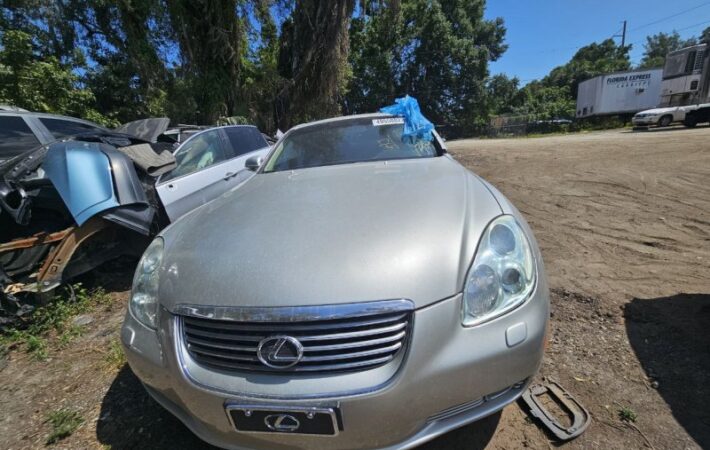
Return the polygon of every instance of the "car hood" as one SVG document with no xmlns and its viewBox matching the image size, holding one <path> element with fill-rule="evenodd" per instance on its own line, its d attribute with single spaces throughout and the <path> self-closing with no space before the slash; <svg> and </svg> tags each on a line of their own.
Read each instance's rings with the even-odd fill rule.
<svg viewBox="0 0 710 450">
<path fill-rule="evenodd" d="M 501 208 L 484 183 L 448 156 L 435 158 L 341 165 L 256 175 L 243 185 L 186 216 L 164 231 L 165 247 L 160 293 L 161 303 L 170 310 L 177 304 L 225 306 L 298 306 L 407 298 L 420 307 L 454 295 L 462 290 L 464 278 L 481 234 L 490 220 L 501 214 Z"/>
<path fill-rule="evenodd" d="M 120 126 L 113 131 L 117 132 L 127 134 L 149 142 L 156 142 L 157 138 L 167 130 L 170 122 L 170 118 L 148 118 L 126 123 Z"/>
</svg>

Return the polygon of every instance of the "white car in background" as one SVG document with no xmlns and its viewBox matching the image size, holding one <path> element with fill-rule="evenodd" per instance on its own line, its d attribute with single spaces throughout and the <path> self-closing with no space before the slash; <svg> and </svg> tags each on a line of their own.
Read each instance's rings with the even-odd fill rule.
<svg viewBox="0 0 710 450">
<path fill-rule="evenodd" d="M 666 127 L 675 122 L 681 122 L 685 120 L 686 114 L 686 107 L 680 106 L 657 108 L 642 111 L 634 115 L 632 122 L 634 126 L 639 126 L 644 127 L 653 126 Z"/>
<path fill-rule="evenodd" d="M 177 148 L 174 153 L 177 165 L 174 169 L 160 176 L 156 184 L 156 191 L 170 220 L 174 221 L 186 213 L 214 199 L 245 181 L 255 173 L 251 170 L 246 170 L 245 163 L 251 157 L 266 157 L 271 147 L 257 127 L 249 125 L 228 125 L 204 130 L 192 135 Z"/>
<path fill-rule="evenodd" d="M 692 128 L 701 123 L 706 123 L 710 122 L 710 102 L 703 104 L 697 104 L 681 106 L 658 108 L 642 111 L 636 114 L 632 120 L 634 127 L 647 127 L 656 125 L 660 127 L 666 127 L 676 122 L 681 122 L 686 128 Z"/>
</svg>

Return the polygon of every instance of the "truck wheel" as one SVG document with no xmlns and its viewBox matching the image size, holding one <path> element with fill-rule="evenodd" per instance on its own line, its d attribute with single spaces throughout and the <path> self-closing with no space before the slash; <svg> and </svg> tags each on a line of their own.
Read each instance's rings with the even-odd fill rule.
<svg viewBox="0 0 710 450">
<path fill-rule="evenodd" d="M 665 115 L 659 120 L 658 125 L 660 127 L 668 127 L 672 122 L 672 116 L 668 115 Z"/>
<path fill-rule="evenodd" d="M 697 117 L 694 115 L 687 115 L 683 122 L 684 126 L 688 128 L 695 128 L 698 122 Z"/>
</svg>

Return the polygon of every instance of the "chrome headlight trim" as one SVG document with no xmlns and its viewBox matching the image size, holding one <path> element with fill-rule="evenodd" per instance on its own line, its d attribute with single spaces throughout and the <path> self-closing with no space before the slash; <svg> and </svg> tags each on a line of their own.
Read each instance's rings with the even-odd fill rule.
<svg viewBox="0 0 710 450">
<path fill-rule="evenodd" d="M 469 327 L 479 325 L 495 319 L 522 305 L 534 292 L 537 280 L 537 267 L 530 239 L 513 215 L 502 215 L 490 222 L 482 234 L 476 253 L 465 279 L 462 302 L 462 326 Z"/>
</svg>

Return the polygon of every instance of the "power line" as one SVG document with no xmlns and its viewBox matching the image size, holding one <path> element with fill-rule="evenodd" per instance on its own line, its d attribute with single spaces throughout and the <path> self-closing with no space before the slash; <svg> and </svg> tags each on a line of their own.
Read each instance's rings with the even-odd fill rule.
<svg viewBox="0 0 710 450">
<path fill-rule="evenodd" d="M 701 26 L 703 25 L 710 24 L 710 20 L 706 20 L 706 21 L 701 22 L 685 27 L 677 29 L 672 30 L 676 32 L 680 31 L 683 31 Z M 636 42 L 631 43 L 631 45 L 642 43 L 647 39 L 645 37 L 644 39 L 635 41 Z"/>
<path fill-rule="evenodd" d="M 662 18 L 639 26 L 626 31 L 627 34 L 665 21 L 679 16 L 710 4 L 710 0 L 709 2 L 705 2 L 696 6 Z M 530 53 L 553 53 L 559 51 L 574 50 L 579 49 L 589 44 L 577 46 L 560 48 L 556 48 L 544 50 L 540 50 Z M 611 38 L 620 37 L 624 30 L 626 24 L 624 22 L 624 26 L 610 36 Z M 705 23 L 698 24 L 688 27 L 676 30 L 677 31 L 682 31 L 686 29 L 701 25 L 708 22 L 703 22 Z M 636 44 L 643 41 L 637 41 Z"/>
<path fill-rule="evenodd" d="M 710 20 L 706 20 L 708 21 L 701 22 L 693 25 L 675 30 L 676 31 L 682 31 L 693 28 L 703 25 L 708 24 L 710 24 Z"/>
<path fill-rule="evenodd" d="M 632 32 L 649 26 L 654 25 L 667 20 L 677 17 L 686 13 L 700 8 L 707 5 L 710 5 L 710 2 L 705 2 L 701 4 L 694 7 L 674 14 L 642 25 L 634 28 L 629 31 Z"/>
</svg>

